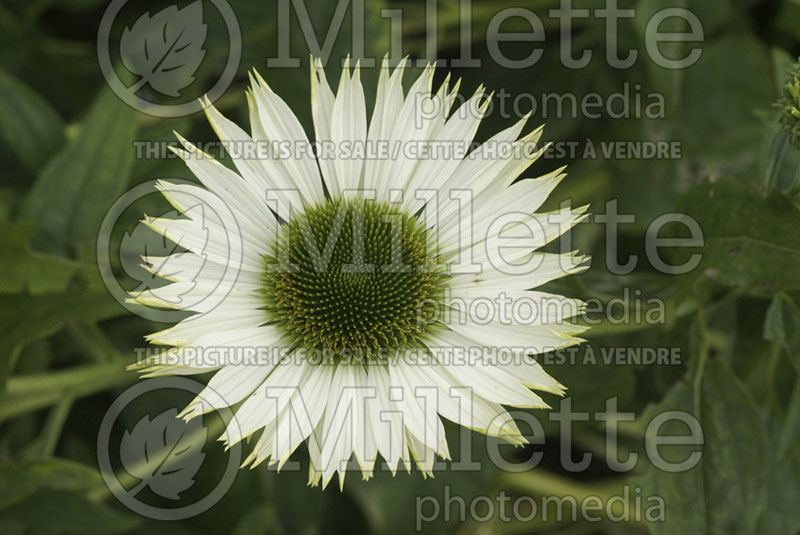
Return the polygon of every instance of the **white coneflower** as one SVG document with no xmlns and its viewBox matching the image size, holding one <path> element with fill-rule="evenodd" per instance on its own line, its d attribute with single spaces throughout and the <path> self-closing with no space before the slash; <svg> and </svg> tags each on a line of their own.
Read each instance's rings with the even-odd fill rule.
<svg viewBox="0 0 800 535">
<path fill-rule="evenodd" d="M 481 88 L 451 113 L 459 89 L 447 80 L 432 93 L 434 67 L 428 66 L 404 96 L 402 77 L 405 61 L 392 71 L 384 60 L 370 124 L 358 69 L 345 65 L 336 95 L 331 91 L 319 60 L 312 63 L 312 106 L 317 150 L 275 153 L 275 142 L 291 142 L 293 148 L 310 144 L 291 108 L 256 74 L 249 93 L 251 132 L 250 136 L 206 102 L 208 119 L 230 154 L 237 174 L 181 138 L 184 150 L 176 150 L 205 187 L 162 183 L 162 191 L 186 219 L 146 219 L 146 223 L 189 251 L 162 258 L 144 258 L 149 268 L 174 283 L 136 294 L 133 299 L 144 304 L 185 308 L 197 314 L 148 339 L 172 347 L 136 367 L 150 375 L 215 373 L 207 387 L 181 414 L 188 419 L 221 407 L 236 406 L 235 418 L 222 437 L 230 445 L 254 435 L 259 437 L 245 464 L 284 463 L 303 440 L 308 442 L 311 484 L 327 485 L 336 472 L 343 483 L 347 462 L 354 456 L 365 479 L 371 476 L 379 454 L 394 474 L 400 463 L 409 471 L 412 461 L 425 476 L 431 473 L 435 455 L 450 458 L 440 416 L 467 427 L 518 444 L 526 442 L 503 406 L 543 408 L 548 406 L 532 389 L 563 395 L 564 389 L 530 355 L 575 344 L 580 328 L 565 321 L 581 311 L 580 301 L 530 290 L 560 276 L 582 270 L 582 256 L 537 251 L 579 221 L 585 209 L 535 213 L 563 176 L 563 168 L 538 179 L 515 180 L 545 149 L 523 150 L 537 144 L 542 128 L 519 138 L 527 117 L 464 154 L 425 154 L 423 147 L 470 145 L 490 99 Z M 512 314 L 475 317 L 469 310 L 474 303 L 497 308 L 500 300 L 525 303 L 530 310 L 524 321 Z M 267 359 L 205 358 L 221 349 L 275 349 Z M 475 358 L 498 345 L 514 358 Z M 227 216 L 202 218 L 217 203 L 224 203 Z M 271 146 L 271 159 L 255 154 L 260 146 Z M 232 239 L 240 243 L 230 255 Z"/>
</svg>

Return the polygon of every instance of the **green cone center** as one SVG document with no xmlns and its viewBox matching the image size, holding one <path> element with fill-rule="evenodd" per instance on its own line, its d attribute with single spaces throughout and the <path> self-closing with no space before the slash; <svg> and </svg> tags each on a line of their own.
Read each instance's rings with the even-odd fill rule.
<svg viewBox="0 0 800 535">
<path fill-rule="evenodd" d="M 418 348 L 425 332 L 433 327 L 440 312 L 448 277 L 443 266 L 436 264 L 430 250 L 429 235 L 421 221 L 388 204 L 361 199 L 328 200 L 306 210 L 281 227 L 271 255 L 266 256 L 265 283 L 266 309 L 271 321 L 282 326 L 299 347 L 316 350 L 334 358 L 374 359 L 399 350 Z"/>
</svg>

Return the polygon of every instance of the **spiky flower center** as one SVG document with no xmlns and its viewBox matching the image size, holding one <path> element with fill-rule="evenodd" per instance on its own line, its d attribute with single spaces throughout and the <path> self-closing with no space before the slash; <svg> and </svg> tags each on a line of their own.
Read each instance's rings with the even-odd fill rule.
<svg viewBox="0 0 800 535">
<path fill-rule="evenodd" d="M 315 350 L 334 358 L 374 359 L 394 351 L 418 347 L 425 332 L 433 327 L 439 314 L 448 275 L 443 267 L 435 262 L 428 233 L 419 220 L 388 204 L 363 199 L 327 200 L 308 209 L 282 226 L 272 252 L 266 257 L 265 282 L 266 309 L 271 320 L 286 329 L 298 346 Z"/>
</svg>

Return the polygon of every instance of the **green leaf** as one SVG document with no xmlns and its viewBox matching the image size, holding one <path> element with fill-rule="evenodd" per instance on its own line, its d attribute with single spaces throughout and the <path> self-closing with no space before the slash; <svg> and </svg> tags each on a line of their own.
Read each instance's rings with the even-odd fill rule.
<svg viewBox="0 0 800 535">
<path fill-rule="evenodd" d="M 386 469 L 376 470 L 374 479 L 367 481 L 348 478 L 345 484 L 345 494 L 351 493 L 369 521 L 372 533 L 414 533 L 420 531 L 416 523 L 422 519 L 411 512 L 421 507 L 420 499 L 428 495 L 442 504 L 442 512 L 449 506 L 445 496 L 460 496 L 469 505 L 478 495 L 487 494 L 502 472 L 489 457 L 487 443 L 498 444 L 504 458 L 511 459 L 515 448 L 501 440 L 470 431 L 463 432 L 470 437 L 466 443 L 462 442 L 463 434 L 459 427 L 445 422 L 445 431 L 453 461 L 431 478 L 425 478 L 415 470 L 409 475 L 401 466 L 394 477 Z M 422 522 L 421 527 L 424 533 L 447 533 L 453 530 L 441 513 L 429 521 Z M 326 522 L 353 514 L 336 510 L 343 507 L 329 499 L 330 518 L 323 519 L 323 528 Z M 467 460 L 480 463 L 480 469 L 459 467 L 456 463 Z M 351 527 L 344 532 L 363 532 Z M 425 515 L 430 514 L 428 503 L 425 507 Z M 288 516 L 278 507 L 278 514 Z"/>
<path fill-rule="evenodd" d="M 134 373 L 127 371 L 118 363 L 86 366 L 74 366 L 68 369 L 53 372 L 21 375 L 10 378 L 7 383 L 5 392 L 0 398 L 0 421 L 28 412 L 40 409 L 58 403 L 66 397 L 77 397 L 89 395 L 134 381 L 137 377 Z"/>
<path fill-rule="evenodd" d="M 22 218 L 36 222 L 43 238 L 41 243 L 50 249 L 63 253 L 82 252 L 85 257 L 92 250 L 103 215 L 127 184 L 133 162 L 134 152 L 132 146 L 136 129 L 136 112 L 105 89 L 95 101 L 75 136 L 44 168 L 23 204 Z"/>
<path fill-rule="evenodd" d="M 23 533 L 27 535 L 54 535 L 84 533 L 94 533 L 111 534 L 128 532 L 136 527 L 139 521 L 135 516 L 118 512 L 105 505 L 92 502 L 78 495 L 68 492 L 43 489 L 20 502 L 4 510 L 0 524 L 0 533 Z"/>
<path fill-rule="evenodd" d="M 33 225 L 0 223 L 0 249 L 5 257 L 3 277 L 0 277 L 0 294 L 26 291 L 32 294 L 37 294 L 62 291 L 71 277 L 80 269 L 87 266 L 56 256 L 43 254 L 32 250 L 29 244 L 35 230 Z"/>
<path fill-rule="evenodd" d="M 690 156 L 701 161 L 717 158 L 717 166 L 721 169 L 742 168 L 741 164 L 735 167 L 731 165 L 730 158 L 742 158 L 744 154 L 757 152 L 757 144 L 753 143 L 753 138 L 760 135 L 763 127 L 761 119 L 753 111 L 769 109 L 776 97 L 772 81 L 772 68 L 768 50 L 760 40 L 743 28 L 740 32 L 731 32 L 702 45 L 703 53 L 697 63 L 681 72 L 683 78 L 681 86 L 680 111 L 673 118 L 677 128 L 673 138 L 682 141 L 684 156 Z M 687 49 L 698 45 L 694 43 L 683 43 Z"/>
<path fill-rule="evenodd" d="M 87 291 L 79 289 L 74 289 L 63 293 L 48 293 L 36 295 L 22 294 L 12 294 L 0 295 L 0 338 L 2 345 L 0 352 L 0 391 L 21 347 L 34 340 L 47 336 L 55 331 L 67 319 L 81 318 L 92 321 L 98 321 L 126 313 L 125 310 L 104 291 Z"/>
<path fill-rule="evenodd" d="M 764 325 L 764 338 L 769 341 L 777 342 L 782 346 L 798 373 L 800 373 L 800 310 L 791 298 L 784 294 L 777 294 L 773 300 L 768 310 Z M 797 438 L 800 434 L 800 380 L 795 379 L 795 385 L 787 409 L 778 442 L 778 458 L 783 459 L 792 447 L 798 442 Z"/>
<path fill-rule="evenodd" d="M 248 511 L 245 515 L 240 518 L 231 534 L 234 535 L 270 535 L 276 532 L 271 526 L 277 526 L 278 522 L 273 507 L 266 505 L 257 505 Z"/>
<path fill-rule="evenodd" d="M 46 100 L 32 89 L 0 68 L 0 137 L 22 163 L 28 171 L 34 173 L 41 169 L 51 156 L 62 145 L 64 138 L 64 126 L 58 114 Z"/>
<path fill-rule="evenodd" d="M 784 348 L 796 369 L 800 374 L 800 309 L 788 295 L 782 293 L 775 296 L 767 312 L 764 324 L 764 338 L 769 341 L 777 342 Z"/>
<path fill-rule="evenodd" d="M 793 194 L 800 190 L 800 151 L 789 143 L 787 132 L 775 134 L 771 141 L 767 157 L 767 165 L 765 183 L 767 188 L 787 194 Z"/>
<path fill-rule="evenodd" d="M 732 534 L 749 535 L 756 532 L 755 525 L 766 505 L 766 466 L 764 462 L 768 450 L 766 437 L 755 402 L 741 382 L 720 359 L 709 359 L 698 388 L 693 390 L 688 382 L 678 382 L 659 405 L 651 406 L 644 416 L 644 421 L 649 422 L 657 415 L 667 411 L 680 411 L 692 414 L 698 419 L 704 435 L 703 446 L 677 445 L 660 446 L 659 453 L 666 462 L 677 463 L 685 461 L 693 451 L 701 447 L 702 458 L 691 470 L 680 472 L 669 472 L 650 466 L 645 474 L 634 481 L 643 487 L 643 495 L 661 496 L 668 506 L 665 521 L 650 524 L 651 533 L 655 535 L 671 535 L 675 533 Z M 676 420 L 668 420 L 660 429 L 659 436 L 686 436 L 686 423 Z"/>
<path fill-rule="evenodd" d="M 52 457 L 56 449 L 64 427 L 74 403 L 74 398 L 71 396 L 66 396 L 51 408 L 45 420 L 41 430 L 37 438 L 28 444 L 22 452 L 22 456 L 27 458 L 42 457 Z"/>
<path fill-rule="evenodd" d="M 55 6 L 70 10 L 74 10 L 77 11 L 90 9 L 99 5 L 103 4 L 103 0 L 51 0 L 51 3 Z"/>
<path fill-rule="evenodd" d="M 774 451 L 770 451 L 764 462 L 768 467 L 768 477 L 769 477 L 767 506 L 760 519 L 755 533 L 782 535 L 796 535 L 800 529 L 800 510 L 797 506 L 800 501 L 800 449 L 796 448 L 783 457 L 779 458 Z M 781 421 L 773 410 L 767 420 L 767 427 L 772 444 L 777 441 L 777 436 L 781 431 Z"/>
<path fill-rule="evenodd" d="M 679 202 L 678 211 L 689 215 L 699 224 L 704 236 L 705 246 L 676 250 L 674 265 L 680 265 L 692 254 L 702 254 L 702 261 L 690 276 L 694 279 L 698 272 L 704 272 L 713 279 L 724 285 L 749 287 L 770 292 L 785 289 L 800 288 L 800 233 L 800 209 L 783 195 L 772 193 L 765 198 L 753 187 L 730 180 L 723 180 L 716 182 L 705 182 L 691 189 Z"/>
<path fill-rule="evenodd" d="M 7 461 L 0 462 L 0 509 L 7 507 L 26 498 L 38 490 L 44 488 L 77 492 L 97 491 L 104 487 L 104 482 L 100 474 L 94 469 L 82 464 L 64 459 L 31 459 L 16 463 Z"/>
<path fill-rule="evenodd" d="M 800 510 L 797 506 L 800 500 L 800 451 L 793 451 L 791 456 L 778 462 L 770 463 L 769 468 L 770 483 L 767 507 L 759 521 L 758 528 L 753 532 L 773 535 L 796 535 L 800 529 Z"/>
<path fill-rule="evenodd" d="M 13 207 L 15 203 L 17 194 L 15 190 L 11 188 L 0 188 L 0 221 L 6 222 L 10 220 Z"/>
</svg>

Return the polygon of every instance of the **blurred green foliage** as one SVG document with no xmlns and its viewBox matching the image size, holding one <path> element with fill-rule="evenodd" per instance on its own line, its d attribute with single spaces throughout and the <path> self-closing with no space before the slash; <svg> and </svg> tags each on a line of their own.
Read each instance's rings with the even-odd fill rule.
<svg viewBox="0 0 800 535">
<path fill-rule="evenodd" d="M 547 117 L 534 112 L 531 124 L 546 122 L 545 138 L 552 141 L 679 141 L 680 159 L 559 158 L 539 160 L 525 176 L 535 176 L 569 163 L 569 174 L 547 206 L 566 199 L 604 214 L 606 202 L 616 198 L 620 212 L 636 214 L 636 223 L 620 225 L 618 259 L 638 255 L 638 267 L 625 276 L 608 274 L 604 226 L 595 223 L 578 226 L 573 245 L 594 257 L 589 272 L 553 285 L 560 293 L 607 303 L 631 289 L 667 303 L 663 324 L 602 322 L 588 333 L 587 347 L 600 356 L 604 348 L 679 347 L 681 366 L 558 363 L 545 367 L 567 387 L 574 407 L 597 414 L 610 396 L 641 418 L 622 427 L 620 450 L 643 453 L 643 422 L 664 410 L 685 410 L 697 416 L 705 432 L 702 462 L 690 472 L 671 474 L 649 466 L 643 454 L 633 474 L 609 470 L 596 446 L 605 432 L 596 420 L 575 423 L 573 451 L 596 454 L 590 470 L 573 474 L 560 468 L 557 447 L 501 448 L 507 458 L 524 459 L 540 449 L 545 455 L 539 467 L 518 473 L 504 472 L 486 460 L 486 437 L 472 436 L 476 457 L 485 461 L 481 471 L 441 471 L 434 479 L 382 473 L 366 484 L 352 474 L 343 492 L 308 488 L 304 472 L 241 471 L 226 498 L 201 516 L 170 524 L 138 517 L 117 503 L 101 482 L 95 452 L 98 425 L 110 403 L 137 376 L 124 370 L 144 334 L 164 327 L 130 315 L 106 293 L 93 258 L 99 223 L 114 199 L 136 184 L 162 177 L 192 178 L 176 159 L 135 160 L 134 142 L 172 140 L 172 129 L 195 141 L 215 139 L 202 114 L 165 120 L 134 111 L 112 94 L 101 75 L 96 54 L 97 30 L 106 5 L 98 0 L 6 0 L 0 7 L 0 360 L 0 533 L 233 533 L 238 534 L 409 533 L 415 530 L 416 495 L 442 496 L 448 485 L 468 502 L 478 494 L 613 496 L 627 483 L 663 497 L 668 507 L 665 522 L 505 522 L 429 523 L 427 533 L 686 533 L 795 534 L 800 528 L 800 220 L 800 151 L 789 144 L 774 104 L 784 90 L 788 70 L 800 52 L 800 3 L 796 0 L 626 0 L 621 4 L 636 9 L 636 17 L 620 23 L 620 50 L 639 49 L 640 58 L 631 69 L 612 69 L 605 63 L 605 25 L 597 17 L 575 21 L 575 43 L 595 56 L 585 69 L 571 70 L 560 65 L 558 26 L 547 14 L 557 0 L 474 2 L 471 49 L 483 66 L 451 68 L 468 94 L 480 83 L 512 95 L 562 93 L 606 95 L 636 86 L 644 102 L 652 92 L 664 95 L 664 118 Z M 292 56 L 301 58 L 300 68 L 266 69 L 266 59 L 278 55 L 277 2 L 231 1 L 242 32 L 242 60 L 234 83 L 216 104 L 239 124 L 245 124 L 247 71 L 256 67 L 312 132 L 307 46 L 293 13 L 290 31 Z M 643 29 L 650 14 L 667 6 L 686 6 L 698 15 L 706 32 L 699 63 L 674 72 L 654 65 L 644 54 Z M 706 238 L 703 249 L 678 251 L 671 260 L 677 265 L 696 252 L 704 254 L 700 267 L 681 277 L 660 273 L 646 260 L 645 230 L 655 217 L 677 210 L 697 219 Z M 488 22 L 502 7 L 523 6 L 541 16 L 547 30 L 546 43 L 503 43 L 507 57 L 524 58 L 535 44 L 544 47 L 543 58 L 523 71 L 503 68 L 490 58 L 485 36 Z M 425 55 L 423 2 L 376 0 L 366 6 L 366 55 L 381 58 L 390 46 L 389 20 L 379 17 L 382 8 L 403 8 L 403 53 L 417 59 Z M 209 21 L 206 60 L 186 93 L 197 96 L 220 75 L 218 57 L 227 53 L 227 34 L 220 24 Z M 462 50 L 457 0 L 440 0 L 438 58 L 457 58 Z M 351 13 L 348 9 L 332 49 L 327 78 L 337 80 L 340 59 L 350 52 Z M 337 2 L 305 0 L 315 29 L 322 36 L 335 12 Z M 145 12 L 169 6 L 133 1 L 121 13 L 120 30 Z M 494 113 L 480 126 L 480 139 L 512 123 Z M 169 208 L 150 199 L 130 211 L 130 219 Z M 377 69 L 364 69 L 361 77 L 371 106 Z M 459 451 L 462 435 L 448 427 L 452 451 Z M 676 42 L 670 51 L 680 57 L 693 44 Z M 675 460 L 684 460 L 692 448 L 670 450 Z M 557 428 L 547 424 L 548 444 L 557 442 Z M 575 1 L 578 7 L 597 7 L 603 2 Z"/>
</svg>

